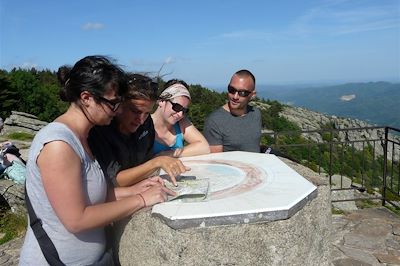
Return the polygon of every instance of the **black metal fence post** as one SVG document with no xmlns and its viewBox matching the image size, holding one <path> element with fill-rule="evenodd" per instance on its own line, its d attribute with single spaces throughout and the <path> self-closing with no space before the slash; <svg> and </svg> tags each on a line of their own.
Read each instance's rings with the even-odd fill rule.
<svg viewBox="0 0 400 266">
<path fill-rule="evenodd" d="M 382 197 L 382 206 L 385 206 L 386 196 L 386 191 L 387 167 L 387 154 L 388 136 L 388 127 L 385 127 L 385 137 L 383 141 L 383 151 L 384 155 L 383 170 L 383 178 Z"/>
</svg>

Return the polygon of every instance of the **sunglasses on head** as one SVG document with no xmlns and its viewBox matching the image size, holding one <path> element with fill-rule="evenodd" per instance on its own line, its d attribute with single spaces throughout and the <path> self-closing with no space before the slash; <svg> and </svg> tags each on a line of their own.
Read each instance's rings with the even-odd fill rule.
<svg viewBox="0 0 400 266">
<path fill-rule="evenodd" d="M 123 101 L 124 100 L 120 97 L 110 100 L 105 98 L 101 96 L 97 96 L 96 94 L 95 98 L 96 98 L 101 102 L 105 103 L 113 112 L 117 111 L 119 107 Z"/>
<path fill-rule="evenodd" d="M 181 112 L 182 110 L 183 114 L 187 114 L 189 110 L 189 109 L 182 106 L 181 104 L 173 102 L 170 100 L 166 100 L 171 103 L 172 107 L 172 110 L 176 112 Z"/>
<path fill-rule="evenodd" d="M 238 95 L 242 97 L 246 97 L 250 95 L 253 92 L 251 91 L 243 90 L 239 90 L 235 88 L 230 85 L 228 85 L 228 91 L 230 94 L 234 94 L 238 93 Z"/>
</svg>

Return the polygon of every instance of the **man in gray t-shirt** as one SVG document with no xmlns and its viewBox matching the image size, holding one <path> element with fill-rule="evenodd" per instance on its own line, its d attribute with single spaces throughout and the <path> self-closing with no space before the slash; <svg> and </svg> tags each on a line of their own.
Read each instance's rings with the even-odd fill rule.
<svg viewBox="0 0 400 266">
<path fill-rule="evenodd" d="M 203 133 L 209 143 L 211 152 L 236 151 L 260 152 L 261 124 L 261 115 L 259 110 L 253 107 L 248 105 L 251 99 L 255 97 L 256 93 L 255 88 L 255 77 L 249 70 L 238 70 L 232 77 L 228 86 L 228 102 L 220 108 L 216 110 L 208 116 L 205 122 Z"/>
</svg>

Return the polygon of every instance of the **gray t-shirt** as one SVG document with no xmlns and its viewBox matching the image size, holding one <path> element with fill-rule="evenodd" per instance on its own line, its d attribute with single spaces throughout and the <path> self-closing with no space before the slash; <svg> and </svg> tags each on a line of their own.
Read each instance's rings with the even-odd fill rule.
<svg viewBox="0 0 400 266">
<path fill-rule="evenodd" d="M 54 141 L 60 140 L 69 144 L 81 159 L 82 188 L 86 195 L 87 205 L 92 205 L 105 202 L 107 191 L 107 184 L 100 166 L 96 160 L 92 160 L 85 151 L 79 140 L 71 130 L 65 124 L 54 122 L 49 124 L 38 132 L 34 139 L 30 148 L 27 165 L 26 188 L 35 213 L 42 221 L 44 229 L 54 244 L 63 263 L 67 265 L 87 265 L 99 260 L 105 250 L 106 242 L 104 228 L 94 229 L 75 234 L 68 232 L 55 213 L 46 195 L 38 167 L 36 162 L 39 155 L 45 144 Z M 19 265 L 48 265 L 45 259 L 31 228 L 28 222 L 28 227 L 20 257 Z"/>
<path fill-rule="evenodd" d="M 261 124 L 261 114 L 259 110 L 251 106 L 248 106 L 248 111 L 246 115 L 242 116 L 235 116 L 233 115 L 222 107 L 216 110 L 208 116 L 205 122 L 203 133 L 210 145 L 223 145 L 223 151 L 239 151 L 260 152 Z"/>
</svg>

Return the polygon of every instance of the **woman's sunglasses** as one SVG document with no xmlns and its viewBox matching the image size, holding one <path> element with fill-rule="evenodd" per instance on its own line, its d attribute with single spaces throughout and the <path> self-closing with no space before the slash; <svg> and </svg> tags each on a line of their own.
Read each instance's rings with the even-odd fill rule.
<svg viewBox="0 0 400 266">
<path fill-rule="evenodd" d="M 242 90 L 238 90 L 230 85 L 228 87 L 228 91 L 229 93 L 234 95 L 234 94 L 238 93 L 238 95 L 242 97 L 246 97 L 250 95 L 252 92 L 253 91 Z"/>
<path fill-rule="evenodd" d="M 111 100 L 104 98 L 105 97 L 95 95 L 94 97 L 98 99 L 100 101 L 104 103 L 114 112 L 116 112 L 123 101 L 124 100 L 120 97 Z"/>
<path fill-rule="evenodd" d="M 183 114 L 187 114 L 189 110 L 189 109 L 182 106 L 181 104 L 173 102 L 170 100 L 166 100 L 171 103 L 172 107 L 172 110 L 176 112 L 181 112 L 182 110 Z"/>
</svg>

